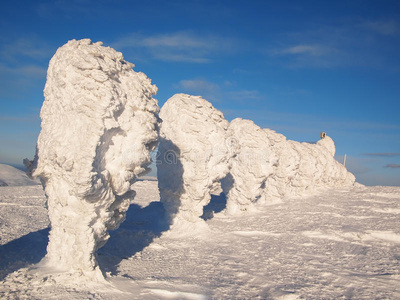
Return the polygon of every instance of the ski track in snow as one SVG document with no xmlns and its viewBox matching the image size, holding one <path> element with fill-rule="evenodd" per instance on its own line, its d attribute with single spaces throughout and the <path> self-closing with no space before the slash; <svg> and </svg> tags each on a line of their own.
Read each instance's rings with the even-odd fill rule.
<svg viewBox="0 0 400 300">
<path fill-rule="evenodd" d="M 118 230 L 112 232 L 109 242 L 98 251 L 100 265 L 113 287 L 78 286 L 54 284 L 50 276 L 41 278 L 29 264 L 38 262 L 44 255 L 48 222 L 44 193 L 39 186 L 0 188 L 0 279 L 4 278 L 0 285 L 0 298 L 10 299 L 255 299 L 400 299 L 400 187 L 358 187 L 340 190 L 327 190 L 317 195 L 303 198 L 287 198 L 279 203 L 259 208 L 259 211 L 231 217 L 218 213 L 207 222 L 211 230 L 197 237 L 175 239 L 161 234 L 167 229 L 163 223 L 163 211 L 158 199 L 157 181 L 138 181 L 134 186 L 137 194 L 127 214 L 127 219 Z M 214 197 L 211 205 L 219 206 L 218 197 Z"/>
</svg>

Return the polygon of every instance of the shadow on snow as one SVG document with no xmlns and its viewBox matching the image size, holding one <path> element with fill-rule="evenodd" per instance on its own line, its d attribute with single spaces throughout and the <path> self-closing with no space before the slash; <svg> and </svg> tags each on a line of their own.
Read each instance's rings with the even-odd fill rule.
<svg viewBox="0 0 400 300">
<path fill-rule="evenodd" d="M 117 274 L 118 264 L 124 259 L 126 259 L 141 251 L 146 247 L 151 244 L 154 239 L 161 236 L 162 232 L 167 231 L 170 227 L 166 213 L 162 203 L 158 202 L 151 202 L 148 206 L 142 207 L 136 204 L 131 204 L 126 215 L 126 220 L 122 223 L 118 229 L 110 232 L 110 237 L 105 246 L 98 250 L 97 253 L 99 265 L 103 272 L 110 272 L 112 276 Z"/>
<path fill-rule="evenodd" d="M 2 280 L 9 274 L 21 268 L 29 266 L 29 265 L 38 263 L 46 254 L 46 248 L 49 240 L 48 236 L 49 232 L 49 227 L 35 232 L 33 232 L 0 246 L 0 280 Z"/>
</svg>

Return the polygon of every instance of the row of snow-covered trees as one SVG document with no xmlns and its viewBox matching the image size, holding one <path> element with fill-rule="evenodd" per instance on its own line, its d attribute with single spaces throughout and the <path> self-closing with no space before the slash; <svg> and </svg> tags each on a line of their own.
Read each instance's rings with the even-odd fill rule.
<svg viewBox="0 0 400 300">
<path fill-rule="evenodd" d="M 210 193 L 219 194 L 223 189 L 227 196 L 227 213 L 231 214 L 251 209 L 255 203 L 260 203 L 279 197 L 313 191 L 316 187 L 352 184 L 355 178 L 333 158 L 335 150 L 333 141 L 327 136 L 315 145 L 287 141 L 285 137 L 270 130 L 260 128 L 248 120 L 236 119 L 230 123 L 208 102 L 200 97 L 178 94 L 167 101 L 160 112 L 157 102 L 153 97 L 158 89 L 145 74 L 133 70 L 134 65 L 124 60 L 121 53 L 86 39 L 78 41 L 73 40 L 57 50 L 50 62 L 44 92 L 45 100 L 41 109 L 42 129 L 38 139 L 36 156 L 33 161 L 25 161 L 31 175 L 41 179 L 48 199 L 48 209 L 51 226 L 50 237 L 44 264 L 68 273 L 83 274 L 91 280 L 104 280 L 96 260 L 96 250 L 104 245 L 109 237 L 108 231 L 117 228 L 124 219 L 127 210 L 134 196 L 131 186 L 138 176 L 146 173 L 151 162 L 150 153 L 158 146 L 161 162 L 158 166 L 158 178 L 161 200 L 171 218 L 172 230 L 187 229 L 188 224 L 198 227 L 206 224 L 199 218 L 210 199 Z"/>
</svg>

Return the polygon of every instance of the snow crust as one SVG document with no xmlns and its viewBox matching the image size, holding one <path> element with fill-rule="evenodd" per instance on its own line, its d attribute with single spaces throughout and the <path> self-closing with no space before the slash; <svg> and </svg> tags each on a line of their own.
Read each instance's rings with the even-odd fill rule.
<svg viewBox="0 0 400 300">
<path fill-rule="evenodd" d="M 227 213 L 231 214 L 252 209 L 255 203 L 265 203 L 288 196 L 301 196 L 314 193 L 321 187 L 342 187 L 354 185 L 355 177 L 341 164 L 334 159 L 335 147 L 333 140 L 327 136 L 320 140 L 316 144 L 304 143 L 288 140 L 281 134 L 269 129 L 262 129 L 251 121 L 238 118 L 230 123 L 227 133 L 229 143 L 234 145 L 236 155 L 232 156 L 229 162 L 230 168 L 230 177 L 224 180 L 224 189 L 227 194 Z"/>
<path fill-rule="evenodd" d="M 102 280 L 102 275 L 97 263 L 95 251 L 104 245 L 109 237 L 108 230 L 115 230 L 124 219 L 126 212 L 135 193 L 130 187 L 138 176 L 146 174 L 151 161 L 150 154 L 158 143 L 158 116 L 159 108 L 157 102 L 153 97 L 158 89 L 145 74 L 132 71 L 134 65 L 124 60 L 122 54 L 109 47 L 103 47 L 101 42 L 93 43 L 88 39 L 70 41 L 59 49 L 50 61 L 44 93 L 45 99 L 41 110 L 42 128 L 38 139 L 36 156 L 33 161 L 25 161 L 33 177 L 40 177 L 48 199 L 48 210 L 51 226 L 46 258 L 42 261 L 44 266 L 68 272 L 85 274 L 89 278 Z"/>
<path fill-rule="evenodd" d="M 209 102 L 198 96 L 192 96 L 185 94 L 176 94 L 165 103 L 160 112 L 162 123 L 160 130 L 160 138 L 157 158 L 159 160 L 157 172 L 161 201 L 173 221 L 172 230 L 191 233 L 186 226 L 191 223 L 196 223 L 199 228 L 204 222 L 200 217 L 203 213 L 203 207 L 209 203 L 212 193 L 221 192 L 220 180 L 228 174 L 229 149 L 225 142 L 226 133 L 229 123 L 225 119 L 222 113 L 213 107 Z"/>
</svg>

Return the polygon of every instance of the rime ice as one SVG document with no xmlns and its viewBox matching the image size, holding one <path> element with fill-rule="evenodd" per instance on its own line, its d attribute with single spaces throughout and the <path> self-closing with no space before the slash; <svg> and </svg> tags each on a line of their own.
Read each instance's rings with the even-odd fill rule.
<svg viewBox="0 0 400 300">
<path fill-rule="evenodd" d="M 124 219 L 131 200 L 135 193 L 129 188 L 138 175 L 145 174 L 151 161 L 150 154 L 157 144 L 158 136 L 157 101 L 151 97 L 157 93 L 157 87 L 142 73 L 133 72 L 134 65 L 124 60 L 122 54 L 108 47 L 103 47 L 101 42 L 93 43 L 88 39 L 78 41 L 73 40 L 57 50 L 49 65 L 46 85 L 44 91 L 45 100 L 41 109 L 42 129 L 38 139 L 36 156 L 33 162 L 27 162 L 33 175 L 41 178 L 48 200 L 48 207 L 51 229 L 45 265 L 74 273 L 82 273 L 90 277 L 101 279 L 102 275 L 97 265 L 95 251 L 105 244 L 109 236 L 106 231 L 116 229 Z"/>
<path fill-rule="evenodd" d="M 200 224 L 204 206 L 208 204 L 211 194 L 220 194 L 221 186 L 227 197 L 226 213 L 233 214 L 253 209 L 256 203 L 260 204 L 286 196 L 299 196 L 313 193 L 320 187 L 340 187 L 353 185 L 355 178 L 345 167 L 334 159 L 335 147 L 333 140 L 326 136 L 315 144 L 303 143 L 287 140 L 284 136 L 269 129 L 262 129 L 249 120 L 235 119 L 229 124 L 224 118 L 223 114 L 217 110 L 208 102 L 200 97 L 178 94 L 169 99 L 161 110 L 160 117 L 163 121 L 160 133 L 160 143 L 158 157 L 161 163 L 158 167 L 158 176 L 161 201 L 174 220 L 173 225 L 175 231 L 188 231 L 190 222 Z"/>
<path fill-rule="evenodd" d="M 347 171 L 345 167 L 334 159 L 335 147 L 333 140 L 327 135 L 315 144 L 304 143 L 288 140 L 281 134 L 269 129 L 262 129 L 249 120 L 235 119 L 230 124 L 228 130 L 228 138 L 236 144 L 237 154 L 230 159 L 230 175 L 224 181 L 224 189 L 227 194 L 227 213 L 234 213 L 251 209 L 255 203 L 263 203 L 286 196 L 298 196 L 314 193 L 319 187 L 341 187 L 354 185 L 355 179 L 354 175 Z"/>
<path fill-rule="evenodd" d="M 200 97 L 183 94 L 177 94 L 170 98 L 161 109 L 160 116 L 162 120 L 158 158 L 162 162 L 157 167 L 160 193 L 160 197 L 169 215 L 174 216 L 173 227 L 179 231 L 185 231 L 188 224 L 197 223 L 196 227 L 200 227 L 203 221 L 199 218 L 203 213 L 203 207 L 210 202 L 210 193 L 221 189 L 220 181 L 229 171 L 228 165 L 229 153 L 225 140 L 228 123 L 221 112 L 216 109 L 207 101 Z"/>
</svg>

